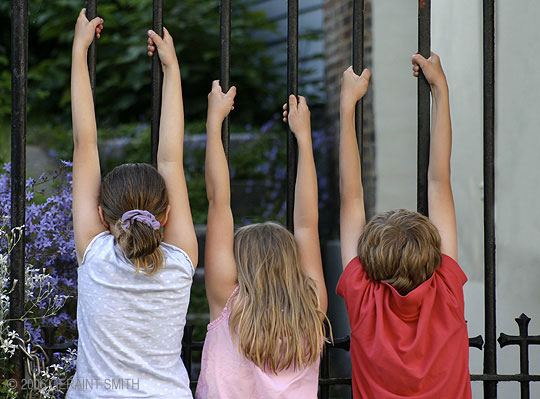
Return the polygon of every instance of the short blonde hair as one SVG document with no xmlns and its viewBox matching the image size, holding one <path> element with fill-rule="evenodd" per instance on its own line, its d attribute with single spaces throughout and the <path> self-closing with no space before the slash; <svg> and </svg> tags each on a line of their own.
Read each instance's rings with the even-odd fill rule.
<svg viewBox="0 0 540 399">
<path fill-rule="evenodd" d="M 428 218 L 418 213 L 402 209 L 389 211 L 376 215 L 366 226 L 359 240 L 358 247 L 358 256 L 369 278 L 375 281 L 385 282 L 393 286 L 401 295 L 405 295 L 431 277 L 435 270 L 440 266 L 442 259 L 440 248 L 440 236 L 437 229 Z"/>
</svg>

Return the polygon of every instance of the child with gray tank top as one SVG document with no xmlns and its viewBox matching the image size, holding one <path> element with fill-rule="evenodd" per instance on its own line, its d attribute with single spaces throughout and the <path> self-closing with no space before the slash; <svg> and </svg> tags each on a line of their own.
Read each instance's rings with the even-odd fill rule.
<svg viewBox="0 0 540 399">
<path fill-rule="evenodd" d="M 163 39 L 153 31 L 148 32 L 148 55 L 153 55 L 157 48 L 164 74 L 157 168 L 146 164 L 124 164 L 114 169 L 101 181 L 97 142 L 97 131 L 87 61 L 87 49 L 95 37 L 100 38 L 104 20 L 98 17 L 89 21 L 83 8 L 77 20 L 73 45 L 71 86 L 74 148 L 73 163 L 73 216 L 76 250 L 79 264 L 77 320 L 79 335 L 76 371 L 67 395 L 68 399 L 91 398 L 192 398 L 187 373 L 181 358 L 181 343 L 198 249 L 188 198 L 183 166 L 183 110 L 180 71 L 172 39 L 165 28 Z"/>
</svg>

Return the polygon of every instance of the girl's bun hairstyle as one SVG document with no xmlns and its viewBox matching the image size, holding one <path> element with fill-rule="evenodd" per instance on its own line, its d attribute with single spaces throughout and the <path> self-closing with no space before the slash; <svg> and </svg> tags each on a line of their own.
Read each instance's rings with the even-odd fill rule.
<svg viewBox="0 0 540 399">
<path fill-rule="evenodd" d="M 166 214 L 168 203 L 168 198 L 164 179 L 153 166 L 141 163 L 135 164 L 125 164 L 117 167 L 107 174 L 102 183 L 99 198 L 99 203 L 103 211 L 104 218 L 111 226 L 115 226 L 116 240 L 125 255 L 136 267 L 136 274 L 141 268 L 149 275 L 156 273 L 163 265 L 164 261 L 163 254 L 160 245 L 163 239 L 163 234 L 160 228 L 156 228 L 146 221 L 135 218 L 128 223 L 123 223 L 122 217 L 128 212 L 135 210 L 148 211 L 157 220 L 161 220 Z"/>
<path fill-rule="evenodd" d="M 440 266 L 442 259 L 440 248 L 440 236 L 437 229 L 428 218 L 418 213 L 402 209 L 389 211 L 376 215 L 366 226 L 360 237 L 358 245 L 358 257 L 368 277 L 372 280 L 385 282 L 393 286 L 401 295 L 405 295 L 431 277 L 435 270 Z"/>
</svg>

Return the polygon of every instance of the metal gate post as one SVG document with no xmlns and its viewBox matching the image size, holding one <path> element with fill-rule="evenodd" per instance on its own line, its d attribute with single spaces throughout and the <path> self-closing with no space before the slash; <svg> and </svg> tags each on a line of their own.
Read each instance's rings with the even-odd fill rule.
<svg viewBox="0 0 540 399">
<path fill-rule="evenodd" d="M 96 61 L 96 51 L 97 41 L 94 39 L 88 50 L 88 64 L 92 93 L 94 97 L 94 108 L 95 106 L 95 99 Z M 86 15 L 88 20 L 91 20 L 97 17 L 97 0 L 87 0 L 86 5 Z"/>
<path fill-rule="evenodd" d="M 11 6 L 12 10 L 11 29 L 11 71 L 12 111 L 11 136 L 11 217 L 10 224 L 11 228 L 24 226 L 25 222 L 26 139 L 27 105 L 28 39 L 28 0 L 12 0 Z M 10 295 L 10 328 L 16 332 L 20 338 L 24 338 L 24 325 L 21 319 L 24 313 L 25 293 L 24 289 L 25 283 L 25 234 L 23 229 L 21 238 L 12 250 L 10 258 L 10 280 L 13 290 Z M 22 380 L 24 376 L 23 352 L 17 348 L 13 358 L 13 376 L 17 383 L 17 388 L 21 397 Z"/>
<path fill-rule="evenodd" d="M 151 163 L 155 166 L 157 166 L 157 154 L 159 139 L 159 131 L 161 111 L 162 91 L 162 86 L 163 76 L 158 52 L 156 51 L 152 58 L 152 106 L 151 129 Z M 163 38 L 163 0 L 153 0 L 153 30 Z"/>
<path fill-rule="evenodd" d="M 223 92 L 227 92 L 230 87 L 230 62 L 231 40 L 231 0 L 221 0 L 220 13 L 220 82 Z M 230 116 L 228 115 L 223 122 L 222 129 L 222 141 L 224 150 L 227 160 L 229 160 L 230 127 Z"/>
<path fill-rule="evenodd" d="M 421 71 L 418 80 L 418 133 L 417 156 L 417 211 L 424 215 L 428 215 L 427 178 L 429 159 L 430 133 L 430 85 Z M 430 33 L 431 11 L 431 0 L 419 0 L 418 17 L 418 52 L 426 58 L 430 58 Z"/>
<path fill-rule="evenodd" d="M 355 73 L 359 75 L 362 73 L 364 64 L 364 18 L 365 14 L 364 5 L 364 0 L 354 0 L 353 7 L 353 42 L 352 47 L 353 69 Z M 362 181 L 364 181 L 365 168 L 363 167 L 364 163 L 363 148 L 363 98 L 356 104 L 355 123 L 357 139 L 360 154 L 361 166 Z"/>
<path fill-rule="evenodd" d="M 298 0 L 288 0 L 288 24 L 287 47 L 287 101 L 290 94 L 298 95 Z M 295 187 L 297 167 L 298 149 L 297 142 L 294 136 L 287 126 L 287 227 L 289 231 L 294 232 L 294 207 Z"/>
<path fill-rule="evenodd" d="M 496 325 L 495 280 L 495 215 L 494 211 L 495 191 L 494 160 L 494 128 L 495 108 L 494 41 L 495 30 L 494 21 L 494 0 L 484 0 L 483 7 L 483 46 L 484 82 L 483 86 L 484 106 L 483 168 L 484 190 L 484 243 L 485 273 L 484 278 L 485 290 L 485 327 L 484 374 L 492 375 L 497 374 L 496 353 Z M 497 381 L 484 381 L 484 398 L 497 398 Z"/>
</svg>

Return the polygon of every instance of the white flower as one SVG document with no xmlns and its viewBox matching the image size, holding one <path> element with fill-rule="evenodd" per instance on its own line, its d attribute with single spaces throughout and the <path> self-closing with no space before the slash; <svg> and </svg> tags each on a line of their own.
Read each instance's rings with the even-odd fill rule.
<svg viewBox="0 0 540 399">
<path fill-rule="evenodd" d="M 9 308 L 10 300 L 9 296 L 15 286 L 10 287 L 9 256 L 12 248 L 20 239 L 24 231 L 23 227 L 12 230 L 10 234 L 3 230 L 5 226 L 0 226 L 0 237 L 6 238 L 7 244 L 6 253 L 0 255 L 0 357 L 4 364 L 9 364 L 8 360 L 13 356 L 21 340 L 15 331 L 11 330 L 9 324 L 10 313 Z M 22 321 L 54 316 L 62 307 L 70 295 L 52 295 L 50 278 L 45 269 L 37 269 L 27 264 L 25 271 L 25 295 L 26 299 L 25 314 L 21 317 Z M 68 349 L 66 353 L 60 357 L 57 364 L 53 364 L 46 367 L 42 364 L 41 372 L 37 375 L 36 384 L 31 391 L 35 393 L 39 392 L 39 397 L 43 399 L 55 399 L 57 394 L 65 391 L 69 372 L 76 360 L 77 352 L 73 349 Z M 32 343 L 25 342 L 25 350 L 32 355 L 40 353 Z M 39 304 L 45 303 L 45 308 L 36 313 Z M 7 394 L 12 395 L 15 391 Z M 35 397 L 30 393 L 30 397 Z"/>
</svg>

